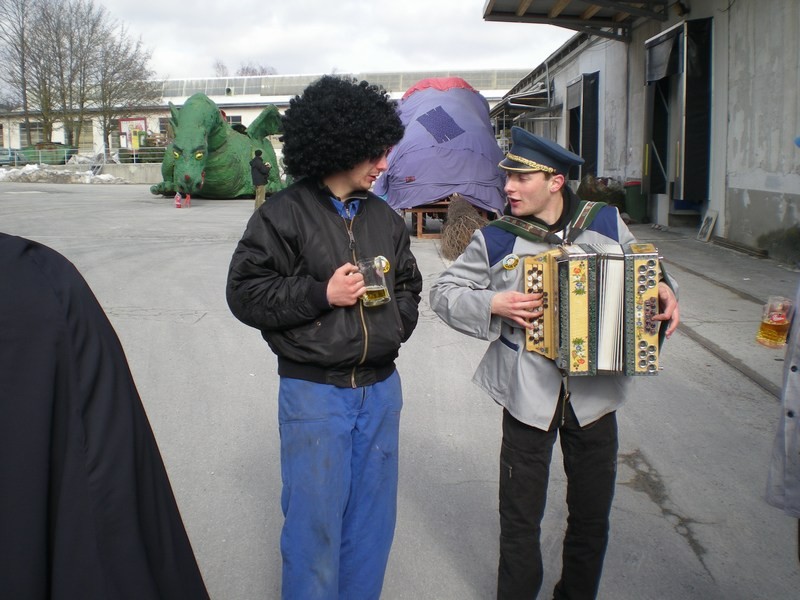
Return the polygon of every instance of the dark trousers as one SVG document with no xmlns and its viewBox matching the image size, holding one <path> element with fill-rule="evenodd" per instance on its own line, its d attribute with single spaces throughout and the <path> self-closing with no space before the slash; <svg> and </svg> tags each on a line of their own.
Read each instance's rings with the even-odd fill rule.
<svg viewBox="0 0 800 600">
<path fill-rule="evenodd" d="M 501 528 L 497 599 L 502 600 L 534 600 L 542 586 L 543 570 L 540 543 L 540 527 L 545 507 L 553 445 L 559 433 L 567 482 L 568 521 L 563 546 L 561 578 L 554 590 L 554 599 L 584 600 L 596 598 L 608 539 L 609 515 L 614 492 L 618 444 L 616 414 L 611 413 L 583 428 L 579 426 L 571 406 L 567 403 L 563 416 L 560 407 L 549 431 L 543 431 L 520 422 L 504 410 L 503 437 L 500 461 L 499 505 Z"/>
</svg>

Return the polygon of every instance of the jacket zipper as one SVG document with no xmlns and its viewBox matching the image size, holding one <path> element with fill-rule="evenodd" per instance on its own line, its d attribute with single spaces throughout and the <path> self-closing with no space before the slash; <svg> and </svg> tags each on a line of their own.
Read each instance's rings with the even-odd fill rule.
<svg viewBox="0 0 800 600">
<path fill-rule="evenodd" d="M 356 374 L 357 366 L 363 364 L 366 358 L 368 349 L 368 332 L 365 319 L 363 303 L 358 301 L 359 307 L 359 311 L 364 337 L 364 347 L 361 358 L 356 366 L 351 370 L 351 387 L 354 388 L 358 387 L 356 381 Z M 350 241 L 349 247 L 352 253 L 353 263 L 357 263 L 356 250 L 356 244 L 352 228 L 355 218 L 354 214 L 349 221 L 343 218 Z"/>
</svg>

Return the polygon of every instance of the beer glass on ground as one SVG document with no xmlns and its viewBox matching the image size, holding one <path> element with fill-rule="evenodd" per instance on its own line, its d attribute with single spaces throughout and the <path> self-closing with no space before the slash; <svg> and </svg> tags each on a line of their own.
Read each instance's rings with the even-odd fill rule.
<svg viewBox="0 0 800 600">
<path fill-rule="evenodd" d="M 793 315 L 794 308 L 793 303 L 790 299 L 778 296 L 770 296 L 767 302 L 764 306 L 760 326 L 756 337 L 756 341 L 765 346 L 773 348 L 781 348 L 785 346 L 789 329 Z"/>
</svg>

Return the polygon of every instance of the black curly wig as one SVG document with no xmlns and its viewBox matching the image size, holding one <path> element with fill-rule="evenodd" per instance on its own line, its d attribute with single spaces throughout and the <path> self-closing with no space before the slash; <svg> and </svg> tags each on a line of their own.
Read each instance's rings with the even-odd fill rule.
<svg viewBox="0 0 800 600">
<path fill-rule="evenodd" d="M 363 161 L 379 157 L 390 147 L 398 143 L 403 136 L 404 128 L 397 113 L 396 104 L 381 87 L 350 78 L 326 75 L 308 86 L 301 95 L 292 99 L 282 119 L 283 134 L 280 139 L 283 143 L 283 156 L 286 172 L 295 178 L 306 177 L 320 180 L 332 174 L 350 170 Z"/>
</svg>

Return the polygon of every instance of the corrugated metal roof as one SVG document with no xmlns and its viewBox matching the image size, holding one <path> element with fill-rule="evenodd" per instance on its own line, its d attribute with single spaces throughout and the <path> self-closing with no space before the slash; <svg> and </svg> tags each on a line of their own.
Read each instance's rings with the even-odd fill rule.
<svg viewBox="0 0 800 600">
<path fill-rule="evenodd" d="M 245 96 L 291 97 L 301 94 L 305 87 L 323 75 L 275 75 L 240 77 L 216 77 L 200 79 L 180 79 L 166 80 L 162 82 L 162 97 L 167 98 L 182 98 L 201 92 L 209 96 Z M 504 70 L 465 70 L 402 72 L 369 72 L 339 75 L 352 77 L 382 86 L 390 94 L 401 96 L 406 90 L 422 79 L 436 77 L 461 77 L 478 90 L 507 90 L 512 88 L 521 78 L 528 74 L 528 70 Z"/>
</svg>

